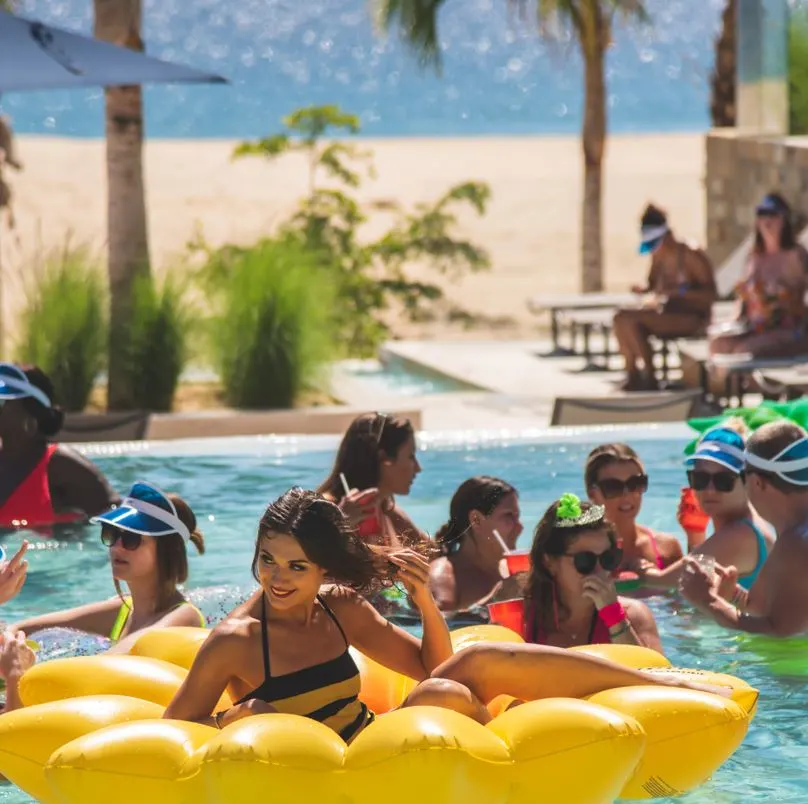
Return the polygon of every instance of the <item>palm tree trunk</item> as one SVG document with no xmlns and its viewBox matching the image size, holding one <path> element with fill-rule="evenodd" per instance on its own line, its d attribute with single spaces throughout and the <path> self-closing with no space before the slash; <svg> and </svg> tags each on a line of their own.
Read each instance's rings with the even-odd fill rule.
<svg viewBox="0 0 808 804">
<path fill-rule="evenodd" d="M 602 194 L 602 163 L 605 150 L 606 128 L 606 101 L 604 67 L 605 49 L 598 44 L 583 49 L 585 76 L 584 118 L 582 140 L 584 155 L 584 184 L 582 218 L 582 270 L 581 283 L 583 292 L 595 292 L 603 290 L 602 221 L 601 198 Z M 601 37 L 599 30 L 594 36 L 600 43 Z"/>
<path fill-rule="evenodd" d="M 108 193 L 108 269 L 111 317 L 108 374 L 108 410 L 125 410 L 134 408 L 133 373 L 128 364 L 133 285 L 137 277 L 148 272 L 150 267 L 142 158 L 143 132 L 144 126 L 141 86 L 129 86 L 106 89 L 106 150 Z M 137 50 L 144 50 L 140 35 L 142 15 L 141 0 L 94 0 L 95 37 Z"/>
<path fill-rule="evenodd" d="M 733 127 L 736 122 L 736 44 L 737 0 L 727 0 L 723 14 L 721 32 L 715 44 L 715 64 L 711 80 L 711 118 L 713 127 Z"/>
</svg>

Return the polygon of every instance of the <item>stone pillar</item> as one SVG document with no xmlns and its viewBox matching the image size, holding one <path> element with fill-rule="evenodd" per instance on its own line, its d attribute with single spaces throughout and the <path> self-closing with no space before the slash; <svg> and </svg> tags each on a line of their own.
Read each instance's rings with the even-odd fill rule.
<svg viewBox="0 0 808 804">
<path fill-rule="evenodd" d="M 789 126 L 788 83 L 788 25 L 789 13 L 787 0 L 738 0 L 737 27 L 737 126 L 741 133 L 752 134 L 787 135 Z"/>
</svg>

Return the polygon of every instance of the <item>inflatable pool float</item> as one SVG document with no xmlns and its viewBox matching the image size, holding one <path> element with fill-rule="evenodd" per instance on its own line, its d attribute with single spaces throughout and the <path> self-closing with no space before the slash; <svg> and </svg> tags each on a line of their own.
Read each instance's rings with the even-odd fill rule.
<svg viewBox="0 0 808 804">
<path fill-rule="evenodd" d="M 617 592 L 621 594 L 629 593 L 638 590 L 643 585 L 639 577 L 636 573 L 628 571 L 624 571 L 619 574 L 615 580 L 615 587 Z"/>
<path fill-rule="evenodd" d="M 643 686 L 604 691 L 585 700 L 555 698 L 510 705 L 514 699 L 499 701 L 496 716 L 485 726 L 453 711 L 426 706 L 394 710 L 416 683 L 388 670 L 354 651 L 362 677 L 362 698 L 380 715 L 349 745 L 324 725 L 301 716 L 276 714 L 245 718 L 220 730 L 198 724 L 160 719 L 165 705 L 183 680 L 207 631 L 196 628 L 174 628 L 144 633 L 128 655 L 106 655 L 55 660 L 33 667 L 22 679 L 20 691 L 26 707 L 0 717 L 0 772 L 37 800 L 65 804 L 135 803 L 166 804 L 286 801 L 301 798 L 337 800 L 342 804 L 410 804 L 418 799 L 454 804 L 533 804 L 538 801 L 597 804 L 621 798 L 644 799 L 681 794 L 703 783 L 741 744 L 756 706 L 757 692 L 739 678 L 700 672 L 701 681 L 731 686 L 733 699 L 684 689 Z M 576 649 L 632 666 L 655 667 L 655 672 L 692 674 L 697 671 L 675 669 L 657 652 L 629 645 L 595 645 Z M 499 626 L 478 626 L 451 632 L 456 651 L 483 641 L 522 642 L 518 635 Z M 231 705 L 224 695 L 216 709 Z"/>
</svg>

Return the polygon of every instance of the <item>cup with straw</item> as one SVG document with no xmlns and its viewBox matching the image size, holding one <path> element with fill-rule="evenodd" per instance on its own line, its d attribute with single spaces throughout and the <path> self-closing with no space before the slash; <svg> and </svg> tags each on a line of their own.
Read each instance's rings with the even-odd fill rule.
<svg viewBox="0 0 808 804">
<path fill-rule="evenodd" d="M 505 579 L 519 573 L 529 571 L 530 567 L 530 559 L 528 551 L 513 551 L 509 549 L 498 530 L 494 529 L 493 534 L 503 551 L 503 557 L 499 564 L 499 572 L 501 577 Z"/>
</svg>

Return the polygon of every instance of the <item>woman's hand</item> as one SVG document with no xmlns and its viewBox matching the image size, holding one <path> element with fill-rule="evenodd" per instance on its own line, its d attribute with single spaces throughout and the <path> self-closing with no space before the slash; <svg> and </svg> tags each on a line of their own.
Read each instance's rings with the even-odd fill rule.
<svg viewBox="0 0 808 804">
<path fill-rule="evenodd" d="M 605 579 L 596 575 L 590 575 L 585 578 L 583 582 L 583 590 L 582 595 L 593 602 L 598 610 L 600 610 L 616 602 L 617 602 L 617 593 L 613 579 Z"/>
<path fill-rule="evenodd" d="M 420 608 L 423 603 L 434 602 L 429 583 L 429 564 L 426 559 L 412 550 L 406 549 L 387 553 L 386 558 L 397 567 L 397 577 L 401 579 L 407 592 L 416 606 Z"/>
<path fill-rule="evenodd" d="M 378 509 L 379 501 L 379 494 L 378 489 L 373 488 L 362 490 L 353 489 L 339 502 L 339 507 L 354 527 L 358 526 L 363 520 L 374 515 Z"/>
<path fill-rule="evenodd" d="M 0 605 L 8 602 L 18 594 L 25 582 L 27 575 L 28 562 L 23 559 L 29 545 L 27 539 L 10 560 L 0 563 Z"/>
<path fill-rule="evenodd" d="M 26 643 L 26 635 L 22 630 L 15 633 L 6 632 L 0 654 L 0 677 L 7 680 L 12 679 L 18 679 L 36 662 L 36 655 Z"/>
</svg>

